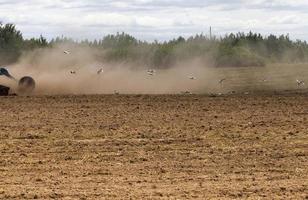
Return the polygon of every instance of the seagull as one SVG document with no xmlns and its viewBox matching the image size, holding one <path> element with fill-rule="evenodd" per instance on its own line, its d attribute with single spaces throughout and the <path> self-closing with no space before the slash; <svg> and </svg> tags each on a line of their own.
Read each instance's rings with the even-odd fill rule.
<svg viewBox="0 0 308 200">
<path fill-rule="evenodd" d="M 185 94 L 192 95 L 193 93 L 189 91 L 182 91 L 181 94 Z"/>
<path fill-rule="evenodd" d="M 154 76 L 156 72 L 154 69 L 149 69 L 147 72 L 149 76 Z"/>
<path fill-rule="evenodd" d="M 104 72 L 103 68 L 100 68 L 97 72 L 97 74 L 100 74 Z"/>
<path fill-rule="evenodd" d="M 76 74 L 76 71 L 70 71 L 71 74 Z"/>
<path fill-rule="evenodd" d="M 148 72 L 153 73 L 157 72 L 154 70 L 156 69 L 149 69 Z"/>
<path fill-rule="evenodd" d="M 196 77 L 192 76 L 190 76 L 189 79 L 192 80 L 196 80 Z"/>
<path fill-rule="evenodd" d="M 221 84 L 227 79 L 225 78 L 219 80 L 219 84 Z"/>
<path fill-rule="evenodd" d="M 296 80 L 297 84 L 298 87 L 306 85 L 304 84 L 306 83 L 302 80 L 297 80 L 299 79 Z"/>
<path fill-rule="evenodd" d="M 121 94 L 116 90 L 114 90 L 114 94 L 117 95 Z"/>
<path fill-rule="evenodd" d="M 68 55 L 69 53 L 70 55 L 70 51 L 66 50 L 67 51 L 63 51 L 63 53 Z"/>
</svg>

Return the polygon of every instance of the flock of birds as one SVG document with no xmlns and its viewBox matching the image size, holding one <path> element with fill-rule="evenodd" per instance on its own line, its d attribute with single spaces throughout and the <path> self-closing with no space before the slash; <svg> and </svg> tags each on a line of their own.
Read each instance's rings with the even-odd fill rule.
<svg viewBox="0 0 308 200">
<path fill-rule="evenodd" d="M 155 76 L 157 73 L 158 72 L 154 69 L 148 69 L 147 72 L 148 76 Z M 302 80 L 296 79 L 296 83 L 298 87 L 301 87 L 305 85 L 305 82 Z M 224 78 L 223 78 L 218 81 L 218 83 L 221 87 L 226 80 L 228 79 Z M 99 68 L 97 71 L 97 73 L 98 75 L 104 73 L 104 72 L 103 68 Z M 194 76 L 188 76 L 188 79 L 193 81 L 198 79 Z M 62 52 L 67 55 L 71 54 L 72 53 L 68 50 L 66 50 Z M 192 92 L 188 91 L 183 91 L 185 92 L 181 92 L 181 94 L 193 94 Z M 70 73 L 73 74 L 77 74 L 77 72 L 73 70 L 71 70 Z M 268 80 L 266 79 L 261 80 L 264 82 L 268 82 Z M 115 90 L 114 93 L 115 94 L 119 94 L 119 92 Z"/>
<path fill-rule="evenodd" d="M 104 72 L 103 68 L 99 68 L 97 72 L 97 74 L 100 74 Z M 72 53 L 68 50 L 66 50 L 62 52 L 67 55 L 71 54 Z M 78 73 L 74 70 L 71 70 L 70 73 L 72 74 L 76 74 Z"/>
<path fill-rule="evenodd" d="M 97 74 L 100 74 L 104 72 L 103 69 L 104 68 L 99 68 L 97 72 Z M 71 70 L 70 73 L 75 75 L 76 74 L 78 73 L 74 70 Z"/>
</svg>

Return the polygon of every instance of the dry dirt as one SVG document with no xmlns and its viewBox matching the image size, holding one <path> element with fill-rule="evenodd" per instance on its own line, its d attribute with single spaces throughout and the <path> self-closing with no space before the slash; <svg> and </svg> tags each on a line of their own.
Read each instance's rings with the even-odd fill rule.
<svg viewBox="0 0 308 200">
<path fill-rule="evenodd" d="M 275 95 L 265 94 L 263 95 L 237 95 L 224 97 L 160 95 L 126 95 L 60 96 L 9 97 L 0 97 L 0 140 L 0 198 L 7 199 L 139 199 L 308 199 L 308 94 L 295 94 Z"/>
</svg>

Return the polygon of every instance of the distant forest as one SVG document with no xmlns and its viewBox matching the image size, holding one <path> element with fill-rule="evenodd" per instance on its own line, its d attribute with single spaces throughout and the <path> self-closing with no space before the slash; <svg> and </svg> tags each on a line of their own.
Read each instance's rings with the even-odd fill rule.
<svg viewBox="0 0 308 200">
<path fill-rule="evenodd" d="M 197 34 L 186 39 L 182 37 L 164 42 L 148 42 L 139 40 L 125 33 L 117 33 L 113 35 L 108 35 L 99 40 L 89 41 L 75 41 L 71 39 L 63 37 L 59 37 L 49 41 L 42 36 L 38 38 L 24 39 L 22 33 L 16 29 L 14 24 L 0 24 L 0 65 L 7 65 L 17 62 L 23 52 L 31 51 L 36 49 L 45 48 L 51 48 L 62 43 L 70 43 L 81 46 L 86 46 L 100 50 L 101 54 L 101 60 L 112 63 L 125 62 L 142 64 L 158 68 L 166 68 L 183 61 L 192 60 L 196 58 L 201 59 L 206 64 L 219 67 L 250 66 L 263 66 L 269 63 L 303 63 L 308 61 L 308 45 L 306 41 L 296 40 L 297 41 L 290 40 L 288 35 L 274 36 L 276 35 L 263 36 L 257 33 L 243 33 L 229 34 L 222 37 L 212 37 L 202 34 Z"/>
</svg>

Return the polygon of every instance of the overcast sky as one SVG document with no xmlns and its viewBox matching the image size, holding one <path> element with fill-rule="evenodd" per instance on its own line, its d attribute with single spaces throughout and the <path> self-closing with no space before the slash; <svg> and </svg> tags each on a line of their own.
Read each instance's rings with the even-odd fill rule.
<svg viewBox="0 0 308 200">
<path fill-rule="evenodd" d="M 272 33 L 277 34 L 285 34 L 289 33 L 292 39 L 297 39 L 308 40 L 308 0 L 0 0 L 0 20 L 3 23 L 14 23 L 23 33 L 26 38 L 33 37 L 37 37 L 41 34 L 49 39 L 58 36 L 62 35 L 76 39 L 98 39 L 109 33 L 114 33 L 122 31 L 129 33 L 142 40 L 167 40 L 181 35 L 186 37 L 198 33 L 203 33 L 207 34 L 211 25 L 213 28 L 213 33 L 217 35 L 222 35 L 226 33 L 242 31 L 246 32 L 250 30 L 266 34 Z"/>
</svg>

